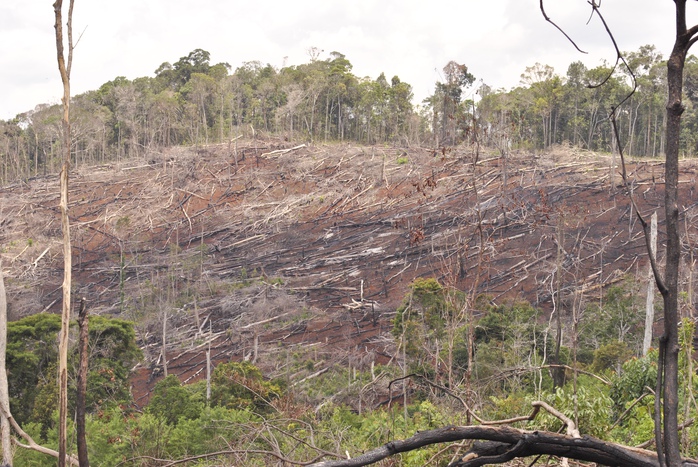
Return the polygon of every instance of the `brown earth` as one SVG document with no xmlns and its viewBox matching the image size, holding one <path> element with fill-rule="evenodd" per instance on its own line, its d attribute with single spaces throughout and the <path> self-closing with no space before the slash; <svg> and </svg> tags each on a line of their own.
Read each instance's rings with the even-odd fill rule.
<svg viewBox="0 0 698 467">
<path fill-rule="evenodd" d="M 283 141 L 261 140 L 193 148 L 174 148 L 136 160 L 76 170 L 71 176 L 71 204 L 75 296 L 87 298 L 92 313 L 133 318 L 145 356 L 132 381 L 137 405 L 146 404 L 150 390 L 163 373 L 162 346 L 163 320 L 167 339 L 167 371 L 188 382 L 205 377 L 205 351 L 210 346 L 214 363 L 250 357 L 268 373 L 301 379 L 336 363 L 348 363 L 355 367 L 391 361 L 394 352 L 390 320 L 415 277 L 432 277 L 466 292 L 487 293 L 495 303 L 522 298 L 550 313 L 558 269 L 561 273 L 563 296 L 594 300 L 605 286 L 621 280 L 625 274 L 647 277 L 647 257 L 642 233 L 611 157 L 560 146 L 544 154 L 512 153 L 506 157 L 464 146 L 443 152 L 420 148 L 357 147 L 345 144 L 297 146 Z M 62 271 L 57 176 L 45 176 L 1 188 L 0 235 L 12 319 L 44 310 L 58 312 Z M 685 266 L 682 287 L 689 294 L 684 313 L 694 313 L 693 283 L 696 231 L 696 162 L 682 161 L 680 178 Z M 633 192 L 644 217 L 657 210 L 662 245 L 663 168 L 657 160 L 640 160 L 627 166 Z M 292 370 L 290 360 L 301 354 L 313 363 Z"/>
</svg>

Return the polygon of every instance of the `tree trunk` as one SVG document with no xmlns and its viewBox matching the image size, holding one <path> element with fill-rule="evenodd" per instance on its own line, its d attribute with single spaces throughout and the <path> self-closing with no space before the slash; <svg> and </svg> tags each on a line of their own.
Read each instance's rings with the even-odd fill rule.
<svg viewBox="0 0 698 467">
<path fill-rule="evenodd" d="M 163 368 L 163 372 L 165 379 L 168 375 L 167 358 L 166 350 L 167 344 L 167 338 L 166 334 L 167 330 L 167 312 L 166 308 L 163 312 L 163 316 L 162 339 L 162 349 L 161 354 L 162 352 Z"/>
<path fill-rule="evenodd" d="M 77 439 L 77 443 L 79 467 L 89 467 L 88 455 L 86 437 L 86 399 L 88 368 L 88 346 L 89 340 L 88 315 L 85 298 L 82 298 L 78 315 L 79 335 L 79 366 L 77 378 L 76 413 Z"/>
<path fill-rule="evenodd" d="M 562 338 L 562 322 L 561 318 L 562 312 L 562 276 L 563 270 L 564 238 L 565 233 L 563 216 L 561 212 L 558 216 L 557 239 L 556 279 L 554 301 L 555 301 L 554 310 L 556 322 L 556 330 L 555 347 L 553 356 L 553 360 L 556 365 L 560 364 L 560 354 Z M 552 369 L 553 385 L 553 389 L 563 387 L 565 382 L 565 369 L 560 367 L 556 367 Z"/>
<path fill-rule="evenodd" d="M 59 363 L 58 370 L 59 392 L 59 418 L 58 427 L 59 437 L 58 441 L 59 449 L 58 467 L 65 467 L 67 452 L 67 362 L 71 296 L 71 274 L 72 264 L 68 208 L 68 185 L 71 147 L 70 128 L 70 72 L 72 61 L 72 16 L 74 0 L 70 0 L 67 24 L 68 42 L 68 63 L 65 62 L 63 42 L 62 15 L 62 0 L 56 0 L 54 4 L 56 41 L 58 66 L 63 85 L 63 95 L 62 99 L 63 111 L 62 128 L 63 132 L 62 139 L 63 163 L 60 178 L 60 204 L 63 238 L 64 262 L 63 299 L 61 325 L 61 331 L 59 341 Z"/>
<path fill-rule="evenodd" d="M 681 118 L 684 108 L 682 102 L 683 72 L 687 50 L 690 45 L 690 35 L 686 31 L 685 6 L 687 0 L 675 0 L 677 16 L 677 32 L 676 41 L 667 65 L 668 96 L 667 109 L 665 179 L 666 259 L 664 283 L 665 287 L 661 289 L 664 305 L 664 332 L 660 342 L 660 356 L 664 356 L 660 364 L 664 395 L 663 406 L 664 423 L 663 444 L 667 467 L 678 467 L 681 461 L 679 447 L 678 424 L 678 357 L 679 353 L 678 330 L 678 276 L 680 257 L 680 251 L 678 213 L 678 164 Z"/>
<path fill-rule="evenodd" d="M 6 366 L 7 325 L 7 305 L 2 267 L 2 263 L 0 259 L 0 404 L 8 410 L 5 411 L 9 412 L 9 393 Z M 10 422 L 4 410 L 0 414 L 0 445 L 2 449 L 2 462 L 4 466 L 11 467 L 13 464 L 11 441 Z"/>
<path fill-rule="evenodd" d="M 646 356 L 650 348 L 653 335 L 654 311 L 654 277 L 652 271 L 651 264 L 649 267 L 649 280 L 647 286 L 646 309 L 646 317 L 644 338 L 643 345 L 643 356 Z M 652 255 L 656 257 L 657 241 L 657 215 L 655 211 L 651 217 L 651 227 L 650 244 Z"/>
<path fill-rule="evenodd" d="M 515 458 L 539 455 L 568 456 L 573 453 L 575 459 L 606 465 L 625 467 L 660 467 L 656 453 L 647 450 L 627 447 L 607 442 L 588 436 L 580 438 L 558 433 L 539 431 L 526 431 L 504 426 L 500 427 L 480 425 L 476 426 L 454 426 L 418 432 L 410 438 L 394 441 L 350 459 L 342 459 L 313 463 L 310 467 L 358 467 L 368 465 L 402 452 L 407 452 L 429 445 L 471 439 L 488 440 L 494 443 L 475 443 L 471 449 L 449 467 L 471 467 L 505 463 Z M 682 467 L 698 467 L 698 463 L 687 459 Z"/>
</svg>

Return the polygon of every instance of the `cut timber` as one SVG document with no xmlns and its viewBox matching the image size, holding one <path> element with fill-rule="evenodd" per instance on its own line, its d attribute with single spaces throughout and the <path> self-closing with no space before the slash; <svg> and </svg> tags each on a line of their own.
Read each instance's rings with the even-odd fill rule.
<svg viewBox="0 0 698 467">
<path fill-rule="evenodd" d="M 275 321 L 284 317 L 291 314 L 293 312 L 288 312 L 263 320 L 248 324 L 239 328 L 240 329 L 248 329 L 258 325 L 267 323 Z"/>
<path fill-rule="evenodd" d="M 298 149 L 306 147 L 305 143 L 292 148 L 280 150 L 277 150 L 261 154 L 260 157 L 278 156 Z"/>
</svg>

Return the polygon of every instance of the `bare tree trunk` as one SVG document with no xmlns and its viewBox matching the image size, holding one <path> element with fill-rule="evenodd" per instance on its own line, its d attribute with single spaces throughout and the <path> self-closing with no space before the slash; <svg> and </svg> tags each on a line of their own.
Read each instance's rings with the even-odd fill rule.
<svg viewBox="0 0 698 467">
<path fill-rule="evenodd" d="M 162 340 L 162 349 L 163 371 L 164 377 L 168 377 L 167 356 L 166 351 L 167 339 L 166 335 L 167 329 L 167 310 L 165 309 L 163 313 L 163 317 Z"/>
<path fill-rule="evenodd" d="M 74 0 L 70 0 L 67 23 L 68 43 L 68 61 L 66 65 L 64 54 L 62 20 L 62 0 L 56 0 L 54 4 L 56 41 L 58 67 L 63 85 L 63 93 L 62 102 L 63 106 L 62 137 L 63 164 L 60 176 L 60 203 L 64 252 L 64 262 L 63 299 L 61 325 L 61 332 L 59 342 L 59 365 L 58 369 L 59 391 L 59 421 L 58 425 L 59 437 L 58 441 L 59 449 L 58 467 L 65 467 L 67 452 L 67 360 L 71 297 L 71 274 L 72 264 L 70 234 L 68 214 L 68 185 L 71 147 L 70 128 L 70 73 L 72 62 L 73 43 L 72 38 L 72 16 Z"/>
<path fill-rule="evenodd" d="M 209 348 L 206 351 L 206 402 L 207 404 L 211 402 L 211 342 L 208 343 Z"/>
<path fill-rule="evenodd" d="M 85 298 L 82 298 L 78 315 L 79 335 L 79 366 L 77 378 L 76 413 L 77 437 L 77 443 L 79 467 L 89 467 L 88 455 L 86 437 L 86 401 L 88 366 L 88 342 L 89 334 L 88 313 Z"/>
<path fill-rule="evenodd" d="M 677 467 L 681 464 L 678 429 L 678 356 L 679 352 L 678 331 L 678 275 L 680 258 L 678 193 L 678 164 L 681 118 L 684 108 L 682 102 L 683 72 L 687 51 L 692 43 L 691 37 L 696 32 L 687 33 L 685 13 L 686 0 L 675 0 L 677 16 L 676 41 L 667 64 L 668 95 L 667 110 L 665 180 L 666 259 L 664 283 L 665 288 L 661 289 L 664 305 L 664 332 L 660 342 L 660 367 L 659 378 L 663 378 L 664 398 L 663 402 L 664 428 L 663 441 L 667 467 Z"/>
<path fill-rule="evenodd" d="M 206 401 L 208 405 L 210 403 L 211 395 L 211 359 L 210 340 L 209 343 L 209 347 L 206 352 Z"/>
<path fill-rule="evenodd" d="M 554 310 L 556 321 L 556 331 L 555 346 L 553 358 L 555 364 L 560 364 L 560 353 L 562 338 L 562 323 L 561 319 L 562 309 L 562 285 L 563 257 L 564 247 L 563 245 L 565 232 L 564 227 L 564 218 L 561 212 L 558 216 L 557 237 L 556 279 L 554 299 Z M 565 368 L 556 367 L 552 369 L 553 383 L 553 388 L 564 387 Z"/>
<path fill-rule="evenodd" d="M 651 264 L 649 267 L 649 277 L 647 289 L 646 308 L 646 317 L 644 338 L 643 345 L 643 356 L 646 356 L 650 348 L 653 335 L 654 311 L 654 277 L 652 271 Z M 657 215 L 655 211 L 651 217 L 651 226 L 650 243 L 652 255 L 656 257 L 657 239 Z"/>
<path fill-rule="evenodd" d="M 0 261 L 0 404 L 9 411 L 9 393 L 6 366 L 7 324 L 7 305 L 1 259 Z M 13 459 L 11 441 L 10 422 L 4 411 L 0 415 L 0 432 L 2 452 L 2 460 L 3 466 L 11 467 L 13 464 Z"/>
</svg>

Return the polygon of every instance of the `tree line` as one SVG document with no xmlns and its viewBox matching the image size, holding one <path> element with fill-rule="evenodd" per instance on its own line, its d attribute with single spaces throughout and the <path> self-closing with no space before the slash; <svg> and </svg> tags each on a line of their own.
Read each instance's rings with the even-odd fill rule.
<svg viewBox="0 0 698 467">
<path fill-rule="evenodd" d="M 71 122 L 71 158 L 74 166 L 105 163 L 144 155 L 150 150 L 177 145 L 192 145 L 226 142 L 242 134 L 250 137 L 260 132 L 296 140 L 319 141 L 351 141 L 364 144 L 420 145 L 438 148 L 476 140 L 483 144 L 502 148 L 543 149 L 555 144 L 569 144 L 597 151 L 613 151 L 617 143 L 607 122 L 609 114 L 636 84 L 636 92 L 618 108 L 617 120 L 625 154 L 652 157 L 664 154 L 665 139 L 666 62 L 654 46 L 648 45 L 626 55 L 629 68 L 615 69 L 606 63 L 590 69 L 581 62 L 571 63 L 563 76 L 551 67 L 537 63 L 522 72 L 520 85 L 510 90 L 494 89 L 471 74 L 466 66 L 451 60 L 443 69 L 443 81 L 435 83 L 434 93 L 415 106 L 412 86 L 394 75 L 389 81 L 384 73 L 374 79 L 353 75 L 351 62 L 343 53 L 333 52 L 323 60 L 316 49 L 309 50 L 309 63 L 279 69 L 259 62 L 247 62 L 233 71 L 228 63 L 211 64 L 209 52 L 198 48 L 174 63 L 165 62 L 156 69 L 153 76 L 133 79 L 118 77 L 94 90 L 72 97 Z M 41 104 L 32 110 L 0 123 L 0 182 L 6 184 L 14 180 L 58 171 L 62 131 L 60 105 Z M 698 99 L 698 59 L 692 55 L 687 59 L 685 78 L 686 108 L 680 150 L 689 157 L 698 151 L 698 115 L 694 109 Z"/>
</svg>

